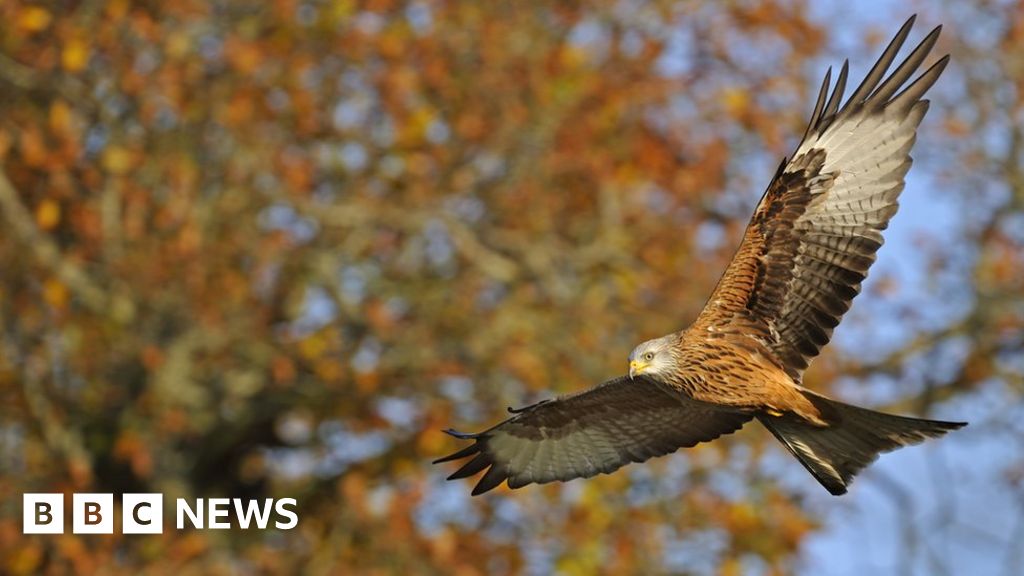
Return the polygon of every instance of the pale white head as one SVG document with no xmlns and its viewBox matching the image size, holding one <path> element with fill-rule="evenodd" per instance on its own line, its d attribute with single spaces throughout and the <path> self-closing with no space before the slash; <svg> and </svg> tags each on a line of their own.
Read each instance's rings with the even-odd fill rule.
<svg viewBox="0 0 1024 576">
<path fill-rule="evenodd" d="M 672 345 L 675 339 L 675 333 L 658 338 L 646 341 L 635 347 L 629 356 L 629 377 L 632 378 L 639 375 L 648 375 L 655 376 L 671 372 L 675 363 Z"/>
</svg>

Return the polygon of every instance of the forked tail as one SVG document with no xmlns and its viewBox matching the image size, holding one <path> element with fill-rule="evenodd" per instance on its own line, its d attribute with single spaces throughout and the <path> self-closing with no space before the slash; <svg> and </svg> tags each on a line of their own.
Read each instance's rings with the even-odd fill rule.
<svg viewBox="0 0 1024 576">
<path fill-rule="evenodd" d="M 805 390 L 804 395 L 811 401 L 830 425 L 826 427 L 816 426 L 792 414 L 776 417 L 764 414 L 757 417 L 832 495 L 844 494 L 853 477 L 882 453 L 918 443 L 964 426 L 966 422 L 948 422 L 897 416 L 874 411 L 835 401 Z"/>
</svg>

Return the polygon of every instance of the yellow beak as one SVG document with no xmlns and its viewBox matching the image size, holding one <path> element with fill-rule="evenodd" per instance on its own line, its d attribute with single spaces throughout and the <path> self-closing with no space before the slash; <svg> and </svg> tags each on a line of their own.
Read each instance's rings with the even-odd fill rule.
<svg viewBox="0 0 1024 576">
<path fill-rule="evenodd" d="M 636 376 L 642 374 L 645 369 L 647 368 L 647 364 L 637 360 L 631 360 L 629 366 L 629 376 L 631 380 Z"/>
</svg>

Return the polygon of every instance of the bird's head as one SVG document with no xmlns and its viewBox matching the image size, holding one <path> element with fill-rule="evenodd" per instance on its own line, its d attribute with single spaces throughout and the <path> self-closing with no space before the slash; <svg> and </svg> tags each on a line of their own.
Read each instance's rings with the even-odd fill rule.
<svg viewBox="0 0 1024 576">
<path fill-rule="evenodd" d="M 629 356 L 629 378 L 641 375 L 649 375 L 656 376 L 663 373 L 668 373 L 674 363 L 674 358 L 672 350 L 673 334 L 647 341 L 635 347 Z"/>
</svg>

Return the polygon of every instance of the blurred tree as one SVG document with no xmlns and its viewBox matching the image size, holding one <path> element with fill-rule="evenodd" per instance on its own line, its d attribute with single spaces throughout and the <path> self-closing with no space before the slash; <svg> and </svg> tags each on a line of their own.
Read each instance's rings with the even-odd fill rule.
<svg viewBox="0 0 1024 576">
<path fill-rule="evenodd" d="M 7 233 L 0 235 L 0 446 L 0 570 L 18 574 L 116 572 L 420 573 L 593 572 L 789 573 L 801 543 L 818 525 L 819 513 L 766 466 L 763 434 L 746 433 L 612 476 L 473 500 L 426 463 L 451 446 L 436 430 L 454 419 L 468 428 L 494 421 L 499 407 L 582 387 L 621 371 L 632 345 L 692 320 L 723 268 L 771 171 L 801 132 L 822 69 L 808 64 L 825 46 L 828 26 L 811 19 L 803 2 L 679 3 L 666 0 L 550 4 L 371 0 L 356 2 L 30 2 L 0 3 L 0 218 Z M 1021 8 L 995 1 L 966 14 L 995 20 L 985 38 L 953 38 L 965 88 L 928 117 L 961 163 L 945 177 L 951 192 L 992 187 L 992 206 L 967 227 L 976 289 L 962 321 L 928 332 L 875 365 L 831 356 L 807 377 L 812 386 L 827 388 L 839 373 L 899 372 L 906 358 L 957 337 L 970 348 L 955 378 L 908 389 L 895 403 L 939 402 L 1000 379 L 1021 399 L 1023 187 L 1021 175 Z M 20 493 L 49 491 L 160 492 L 173 497 L 297 497 L 301 522 L 293 531 L 167 531 L 159 537 L 20 536 Z M 940 147 L 935 130 L 923 149 Z M 993 143 L 968 136 L 991 132 Z"/>
</svg>

